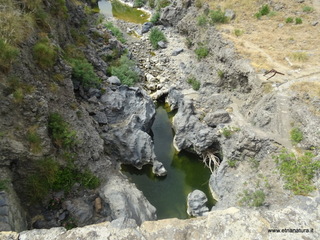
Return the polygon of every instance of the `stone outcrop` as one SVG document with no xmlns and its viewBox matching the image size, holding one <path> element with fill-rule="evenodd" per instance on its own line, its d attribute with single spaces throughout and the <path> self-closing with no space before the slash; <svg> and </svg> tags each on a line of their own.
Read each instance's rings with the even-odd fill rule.
<svg viewBox="0 0 320 240">
<path fill-rule="evenodd" d="M 199 154 L 203 152 L 217 143 L 217 136 L 215 130 L 200 122 L 194 113 L 194 108 L 191 100 L 184 100 L 179 103 L 178 111 L 173 120 L 173 128 L 175 132 L 174 140 L 174 144 L 175 148 L 179 151 L 183 149 L 188 149 L 193 150 Z"/>
<path fill-rule="evenodd" d="M 135 188 L 135 186 L 127 180 L 117 177 L 113 177 L 101 188 L 100 193 L 101 198 L 110 206 L 112 219 L 118 219 L 122 218 L 135 220 L 139 225 L 143 222 L 149 220 L 156 220 L 156 210 L 147 200 L 143 195 L 142 192 Z"/>
<path fill-rule="evenodd" d="M 194 216 L 195 217 L 207 215 L 207 214 L 209 211 L 208 207 L 206 207 L 206 204 L 208 200 L 207 197 L 204 192 L 203 192 L 199 190 L 194 190 L 194 191 L 188 194 L 187 201 L 187 212 L 190 216 Z"/>
<path fill-rule="evenodd" d="M 67 231 L 63 228 L 54 228 L 46 230 L 38 230 L 26 231 L 19 234 L 14 232 L 4 232 L 0 233 L 0 238 L 4 240 L 25 240 L 29 239 L 40 240 L 65 240 L 88 239 L 103 240 L 108 238 L 121 240 L 130 239 L 136 240 L 145 239 L 149 240 L 160 239 L 186 240 L 197 239 L 201 240 L 210 239 L 223 239 L 238 240 L 240 235 L 242 239 L 266 239 L 275 240 L 280 238 L 297 240 L 304 239 L 316 240 L 320 238 L 320 226 L 317 220 L 318 210 L 309 215 L 300 208 L 287 207 L 276 211 L 261 211 L 250 209 L 240 209 L 232 207 L 227 209 L 210 212 L 207 217 L 202 217 L 185 220 L 169 219 L 149 222 L 145 222 L 139 227 L 134 226 L 134 224 L 127 223 L 128 228 L 122 228 L 123 225 L 113 224 L 109 222 L 86 226 L 82 228 L 77 228 Z M 300 230 L 302 232 L 293 232 Z"/>
<path fill-rule="evenodd" d="M 96 119 L 101 119 L 101 115 L 105 116 L 104 121 L 100 120 L 100 124 L 108 123 L 106 127 L 102 126 L 103 132 L 101 135 L 105 141 L 106 149 L 122 163 L 132 165 L 139 169 L 146 164 L 152 164 L 156 159 L 153 142 L 150 135 L 148 134 L 151 130 L 151 126 L 153 122 L 155 114 L 155 108 L 154 104 L 148 95 L 144 91 L 139 88 L 120 86 L 118 87 L 115 86 L 111 87 L 106 87 L 105 92 L 100 98 L 98 102 L 91 111 Z M 155 174 L 159 175 L 163 175 L 164 171 L 160 169 L 161 165 L 153 170 L 155 170 Z M 158 174 L 157 170 L 161 171 Z"/>
<path fill-rule="evenodd" d="M 17 231 L 19 232 L 27 229 L 26 214 L 22 207 L 19 199 L 15 191 L 14 191 L 12 183 L 9 181 L 10 177 L 10 173 L 8 169 L 4 168 L 0 168 L 0 177 L 1 175 L 0 181 L 4 188 L 0 190 L 0 231 Z"/>
</svg>

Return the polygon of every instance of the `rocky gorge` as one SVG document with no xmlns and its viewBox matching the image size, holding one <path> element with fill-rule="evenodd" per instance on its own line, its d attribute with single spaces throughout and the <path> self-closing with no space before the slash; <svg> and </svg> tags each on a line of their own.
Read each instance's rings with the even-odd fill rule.
<svg viewBox="0 0 320 240">
<path fill-rule="evenodd" d="M 85 56 L 94 67 L 96 73 L 103 81 L 100 87 L 87 87 L 75 80 L 70 66 L 59 56 L 53 70 L 42 69 L 35 64 L 30 50 L 36 41 L 36 34 L 26 41 L 21 51 L 21 62 L 15 62 L 8 73 L 24 77 L 19 80 L 36 88 L 31 93 L 20 87 L 25 94 L 21 103 L 17 102 L 8 80 L 1 83 L 1 179 L 6 180 L 6 190 L 1 192 L 1 230 L 0 239 L 214 239 L 271 239 L 287 238 L 294 239 L 319 239 L 319 185 L 318 170 L 312 182 L 316 188 L 311 193 L 294 195 L 291 191 L 283 188 L 285 181 L 280 175 L 274 157 L 281 153 L 282 148 L 297 151 L 290 139 L 290 132 L 293 127 L 302 129 L 304 139 L 298 143 L 300 151 L 313 151 L 314 161 L 319 161 L 319 132 L 317 127 L 320 120 L 316 112 L 319 97 L 293 91 L 290 86 L 295 79 L 279 85 L 274 85 L 270 92 L 263 90 L 264 81 L 245 60 L 236 53 L 231 42 L 224 39 L 214 26 L 208 26 L 205 31 L 196 25 L 198 11 L 208 12 L 208 6 L 204 5 L 198 10 L 193 1 L 176 1 L 162 10 L 158 24 L 167 37 L 166 47 L 153 50 L 148 40 L 148 32 L 141 31 L 141 25 L 111 20 L 124 31 L 142 33 L 140 38 L 128 37 L 127 43 L 122 44 L 102 24 L 87 30 L 90 44 L 82 46 Z M 140 168 L 146 164 L 153 164 L 154 175 L 165 175 L 166 171 L 156 158 L 150 130 L 155 114 L 154 100 L 162 99 L 167 102 L 171 110 L 177 110 L 172 123 L 175 134 L 174 143 L 176 151 L 187 150 L 198 154 L 209 164 L 214 160 L 218 161 L 210 178 L 210 187 L 217 204 L 204 216 L 186 220 L 168 219 L 156 221 L 156 210 L 138 189 L 119 172 L 121 162 Z M 70 153 L 51 138 L 47 125 L 51 112 L 59 112 L 77 134 L 77 142 L 71 147 L 77 154 L 74 161 L 79 168 L 87 168 L 101 179 L 101 185 L 95 189 L 85 189 L 78 183 L 74 184 L 69 194 L 62 192 L 52 192 L 57 208 L 49 208 L 29 203 L 23 183 L 34 170 L 36 162 L 45 157 L 55 156 L 64 167 L 68 166 L 63 154 Z M 130 56 L 138 62 L 139 74 L 144 80 L 132 87 L 124 86 L 116 76 L 110 76 L 106 69 L 109 65 L 104 56 L 116 53 L 119 57 L 126 47 Z M 83 6 L 78 6 L 71 1 L 66 1 L 71 23 L 56 27 L 53 42 L 64 46 L 73 41 L 69 27 L 79 25 L 84 15 Z M 41 139 L 41 151 L 32 151 L 32 144 L 25 139 L 33 128 Z M 198 59 L 194 51 L 202 43 L 210 50 L 206 58 Z M 75 219 L 77 228 L 66 231 L 65 219 Z M 192 89 L 188 82 L 188 78 L 195 78 L 201 85 L 199 90 Z M 271 231 L 279 229 L 305 229 L 294 234 L 288 230 L 279 233 Z M 47 197 L 40 205 L 48 205 L 51 199 Z M 318 78 L 304 80 L 318 83 Z M 49 83 L 58 76 L 64 79 Z M 25 231 L 28 228 L 43 228 Z"/>
</svg>

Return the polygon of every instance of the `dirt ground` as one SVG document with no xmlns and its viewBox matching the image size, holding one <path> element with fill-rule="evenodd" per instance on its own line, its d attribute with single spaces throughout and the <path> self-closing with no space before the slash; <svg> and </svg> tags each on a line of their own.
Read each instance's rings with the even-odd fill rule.
<svg viewBox="0 0 320 240">
<path fill-rule="evenodd" d="M 262 73 L 266 70 L 274 69 L 286 75 L 276 75 L 279 82 L 287 81 L 293 78 L 303 78 L 320 74 L 320 0 L 280 0 L 276 1 L 242 0 L 209 0 L 209 4 L 212 9 L 216 9 L 219 7 L 222 9 L 231 9 L 236 13 L 236 18 L 227 24 L 218 25 L 218 27 L 226 38 L 232 41 L 240 55 L 250 60 L 252 65 L 258 73 Z M 270 13 L 258 19 L 254 16 L 264 4 L 268 4 L 270 8 Z M 301 18 L 302 24 L 295 24 L 296 18 Z M 293 19 L 293 23 L 286 23 L 286 19 L 290 17 Z"/>
</svg>

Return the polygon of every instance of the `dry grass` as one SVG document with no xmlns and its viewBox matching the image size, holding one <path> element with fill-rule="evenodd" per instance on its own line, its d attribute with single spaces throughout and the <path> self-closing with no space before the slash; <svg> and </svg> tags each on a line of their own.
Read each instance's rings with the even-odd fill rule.
<svg viewBox="0 0 320 240">
<path fill-rule="evenodd" d="M 294 91 L 300 93 L 307 93 L 312 97 L 316 97 L 320 98 L 320 82 L 299 82 L 292 84 L 290 88 Z"/>
<path fill-rule="evenodd" d="M 273 68 L 285 72 L 292 69 L 297 66 L 290 66 L 285 59 L 286 57 L 294 61 L 292 53 L 303 51 L 309 57 L 298 60 L 300 63 L 299 67 L 312 72 L 317 66 L 320 61 L 320 50 L 318 42 L 320 38 L 320 33 L 319 26 L 312 26 L 311 23 L 318 19 L 319 13 L 317 9 L 311 12 L 303 12 L 302 10 L 305 5 L 312 6 L 312 0 L 307 0 L 302 4 L 289 0 L 280 0 L 276 2 L 284 7 L 277 11 L 274 16 L 267 15 L 258 20 L 254 16 L 262 5 L 270 3 L 269 1 L 261 0 L 207 0 L 211 8 L 221 7 L 223 9 L 230 9 L 234 10 L 236 14 L 236 18 L 228 24 L 218 26 L 219 30 L 224 30 L 224 36 L 233 41 L 238 52 L 246 58 L 250 59 L 253 67 L 257 70 L 262 69 L 269 69 Z M 294 24 L 286 24 L 285 22 L 288 17 L 297 18 L 301 18 L 304 22 L 298 25 Z M 245 33 L 240 37 L 235 37 L 233 32 L 237 29 L 241 29 Z M 270 10 L 274 12 L 275 5 L 270 5 Z"/>
<path fill-rule="evenodd" d="M 0 38 L 4 40 L 6 43 L 13 44 L 19 43 L 23 41 L 33 30 L 34 20 L 31 13 L 26 13 L 21 11 L 21 9 L 15 6 L 12 0 L 0 0 L 0 22 L 1 26 L 0 31 Z"/>
</svg>

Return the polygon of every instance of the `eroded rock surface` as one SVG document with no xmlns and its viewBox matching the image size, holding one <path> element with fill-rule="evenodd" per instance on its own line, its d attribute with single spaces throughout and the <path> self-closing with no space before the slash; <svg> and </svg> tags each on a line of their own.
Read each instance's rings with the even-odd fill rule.
<svg viewBox="0 0 320 240">
<path fill-rule="evenodd" d="M 209 211 L 208 207 L 206 207 L 206 204 L 208 200 L 207 197 L 204 192 L 203 192 L 199 190 L 194 190 L 194 191 L 188 194 L 187 200 L 187 204 L 188 208 L 187 207 L 187 212 L 190 216 L 194 216 L 195 217 L 207 215 L 207 214 Z"/>
<path fill-rule="evenodd" d="M 127 180 L 124 180 L 118 177 L 113 177 L 100 189 L 100 195 L 103 200 L 109 204 L 111 211 L 111 217 L 114 219 L 124 218 L 127 219 L 134 219 L 139 226 L 143 222 L 149 220 L 156 220 L 156 210 L 147 200 L 143 195 L 142 192 L 135 188 L 135 186 Z"/>
<path fill-rule="evenodd" d="M 119 228 L 109 222 L 77 228 L 67 231 L 63 228 L 55 228 L 47 230 L 35 230 L 24 232 L 19 234 L 12 232 L 0 233 L 1 239 L 8 240 L 34 239 L 39 240 L 49 239 L 52 240 L 64 240 L 89 239 L 102 240 L 110 238 L 115 239 L 137 239 L 135 240 L 145 239 L 149 240 L 160 239 L 188 240 L 195 239 L 203 240 L 208 239 L 233 239 L 238 240 L 240 235 L 242 239 L 265 239 L 276 240 L 280 237 L 284 239 L 291 239 L 295 240 L 306 239 L 316 240 L 320 237 L 319 233 L 320 227 L 316 217 L 319 213 L 312 214 L 306 214 L 303 210 L 296 208 L 288 207 L 280 209 L 276 212 L 272 211 L 261 212 L 257 210 L 249 209 L 241 209 L 232 207 L 227 209 L 208 213 L 209 216 L 190 219 L 186 220 L 170 219 L 161 220 L 157 221 L 145 222 L 139 227 L 132 225 L 128 228 Z M 288 232 L 291 230 L 300 229 L 305 232 L 296 233 Z M 277 230 L 281 232 L 272 232 Z"/>
</svg>

